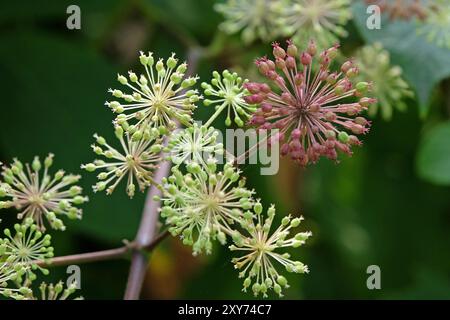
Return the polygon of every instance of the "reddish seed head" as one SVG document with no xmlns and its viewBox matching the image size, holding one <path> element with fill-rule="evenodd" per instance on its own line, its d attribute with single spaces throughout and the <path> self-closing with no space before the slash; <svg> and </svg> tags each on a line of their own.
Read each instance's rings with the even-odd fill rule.
<svg viewBox="0 0 450 320">
<path fill-rule="evenodd" d="M 260 93 L 256 94 L 255 94 L 248 96 L 244 97 L 244 99 L 247 103 L 252 104 L 257 104 L 263 102 L 264 98 L 265 100 L 265 95 Z"/>
<path fill-rule="evenodd" d="M 333 85 L 336 83 L 338 77 L 336 73 L 333 73 L 329 74 L 329 75 L 326 80 L 328 84 Z"/>
<path fill-rule="evenodd" d="M 256 65 L 261 74 L 265 75 L 269 70 L 269 67 L 266 61 L 267 61 L 267 58 L 263 58 L 265 57 L 258 59 L 255 62 Z"/>
<path fill-rule="evenodd" d="M 298 74 L 295 75 L 294 80 L 295 84 L 298 86 L 300 86 L 302 84 L 303 80 L 303 74 L 298 73 Z"/>
<path fill-rule="evenodd" d="M 285 88 L 285 81 L 283 77 L 279 76 L 275 79 L 275 81 L 279 87 L 283 88 L 284 86 Z"/>
<path fill-rule="evenodd" d="M 291 134 L 292 139 L 296 140 L 300 138 L 301 136 L 301 132 L 300 130 L 296 128 L 296 129 L 293 130 Z"/>
<path fill-rule="evenodd" d="M 270 86 L 264 83 L 260 84 L 259 83 L 259 88 L 261 92 L 266 93 L 270 93 L 271 91 L 271 90 Z"/>
<path fill-rule="evenodd" d="M 347 73 L 353 65 L 352 61 L 347 61 L 343 63 L 341 67 L 341 71 L 344 73 Z"/>
<path fill-rule="evenodd" d="M 326 81 L 327 77 L 328 79 L 329 74 L 327 70 L 320 70 L 319 73 L 319 80 L 322 81 Z"/>
<path fill-rule="evenodd" d="M 268 59 L 266 62 L 270 70 L 275 70 L 275 66 L 276 67 L 274 62 L 272 60 Z"/>
<path fill-rule="evenodd" d="M 273 49 L 273 53 L 274 57 L 284 59 L 286 55 L 286 53 L 284 49 L 279 46 L 279 43 L 275 42 L 273 44 L 272 42 Z"/>
<path fill-rule="evenodd" d="M 327 121 L 335 121 L 337 118 L 336 114 L 333 112 L 330 111 L 326 112 L 324 116 Z"/>
<path fill-rule="evenodd" d="M 312 64 L 311 63 L 312 59 L 310 54 L 306 52 L 303 52 L 301 55 L 301 62 L 304 66 Z"/>
<path fill-rule="evenodd" d="M 349 143 L 352 145 L 360 145 L 362 144 L 360 140 L 355 136 L 354 135 L 350 135 L 349 138 Z"/>
<path fill-rule="evenodd" d="M 284 102 L 289 105 L 295 105 L 296 100 L 295 102 L 294 96 L 293 98 L 292 95 L 286 92 L 284 92 L 281 94 L 281 98 L 283 101 Z"/>
<path fill-rule="evenodd" d="M 312 57 L 316 55 L 317 51 L 317 48 L 314 41 L 312 40 L 310 40 L 307 50 L 307 51 Z"/>
<path fill-rule="evenodd" d="M 282 70 L 286 67 L 286 64 L 284 59 L 280 58 L 277 57 L 276 59 L 276 63 L 275 61 L 277 67 Z"/>
<path fill-rule="evenodd" d="M 280 152 L 282 156 L 286 156 L 289 152 L 289 145 L 286 143 L 282 145 L 280 149 Z"/>
<path fill-rule="evenodd" d="M 274 70 L 269 70 L 266 74 L 265 73 L 266 77 L 272 80 L 275 80 L 278 76 L 278 75 Z"/>
<path fill-rule="evenodd" d="M 320 110 L 320 105 L 317 103 L 313 103 L 309 108 L 310 112 L 319 112 Z"/>
<path fill-rule="evenodd" d="M 347 77 L 352 78 L 358 75 L 359 73 L 359 69 L 357 67 L 353 67 L 349 69 L 346 74 Z"/>
<path fill-rule="evenodd" d="M 365 128 L 361 125 L 354 123 L 351 126 L 351 131 L 355 134 L 361 134 L 365 132 Z"/>
<path fill-rule="evenodd" d="M 260 85 L 257 83 L 248 82 L 243 85 L 243 87 L 249 91 L 250 93 L 255 94 L 260 92 Z"/>
<path fill-rule="evenodd" d="M 296 57 L 298 52 L 298 51 L 297 47 L 293 44 L 291 40 L 287 40 L 288 47 L 287 48 L 287 52 L 288 56 L 292 57 Z"/>
<path fill-rule="evenodd" d="M 251 120 L 252 123 L 256 125 L 261 125 L 265 123 L 265 118 L 262 116 L 253 116 Z"/>
<path fill-rule="evenodd" d="M 376 103 L 377 100 L 372 98 L 364 97 L 360 99 L 359 103 L 363 108 L 367 108 L 370 104 Z"/>
<path fill-rule="evenodd" d="M 355 119 L 355 123 L 359 124 L 360 125 L 365 126 L 369 123 L 365 118 L 361 117 L 356 117 Z"/>
<path fill-rule="evenodd" d="M 286 67 L 289 69 L 295 69 L 296 65 L 296 62 L 294 57 L 292 56 L 288 56 L 286 59 Z"/>
<path fill-rule="evenodd" d="M 262 104 L 261 102 L 261 110 L 265 113 L 270 113 L 272 110 L 272 105 L 271 105 L 268 103 L 263 102 Z"/>
<path fill-rule="evenodd" d="M 246 97 L 246 101 L 262 101 L 257 103 L 260 107 L 249 122 L 261 129 L 277 128 L 280 133 L 278 137 L 281 143 L 281 155 L 288 155 L 301 165 L 317 162 L 323 156 L 336 161 L 339 151 L 351 155 L 351 146 L 362 144 L 355 135 L 367 133 L 370 123 L 362 117 L 353 118 L 375 100 L 371 98 L 362 97 L 356 102 L 352 102 L 351 98 L 357 93 L 362 94 L 364 84 L 359 84 L 357 91 L 352 79 L 357 72 L 351 61 L 343 64 L 338 72 L 333 72 L 330 68 L 331 62 L 337 55 L 337 45 L 317 55 L 315 45 L 311 42 L 304 52 L 300 53 L 300 59 L 296 61 L 297 49 L 289 40 L 286 52 L 278 44 L 274 44 L 275 63 L 267 58 L 258 60 L 259 68 L 264 68 L 266 77 L 275 83 L 273 91 L 267 84 L 264 89 L 260 84 L 258 93 L 256 88 L 248 90 L 255 93 Z M 314 68 L 315 60 L 319 60 L 319 68 Z M 303 76 L 306 68 L 308 70 L 307 77 Z"/>
</svg>

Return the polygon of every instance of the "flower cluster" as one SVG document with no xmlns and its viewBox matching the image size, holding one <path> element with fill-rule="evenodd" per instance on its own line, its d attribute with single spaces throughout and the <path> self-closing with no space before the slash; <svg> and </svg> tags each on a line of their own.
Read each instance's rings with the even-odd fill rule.
<svg viewBox="0 0 450 320">
<path fill-rule="evenodd" d="M 49 262 L 49 259 L 53 257 L 53 248 L 51 245 L 51 236 L 48 234 L 44 235 L 33 222 L 32 218 L 28 218 L 21 224 L 14 224 L 15 233 L 14 237 L 9 229 L 5 229 L 4 232 L 6 238 L 0 240 L 0 249 L 1 255 L 8 258 L 13 265 L 21 265 L 26 267 L 26 281 L 29 283 L 36 279 L 35 269 L 41 271 L 44 275 L 48 275 L 48 270 L 37 265 L 36 261 L 44 261 Z"/>
<path fill-rule="evenodd" d="M 450 2 L 447 0 L 434 0 L 427 10 L 427 19 L 422 23 L 418 25 L 417 30 L 418 34 L 424 36 L 429 41 L 441 47 L 450 49 Z"/>
<path fill-rule="evenodd" d="M 254 209 L 257 216 L 256 219 L 248 219 L 244 225 L 244 234 L 235 234 L 233 239 L 235 244 L 230 246 L 230 250 L 242 253 L 241 257 L 235 258 L 232 261 L 236 269 L 240 270 L 239 277 L 245 279 L 243 285 L 243 291 L 250 287 L 256 297 L 260 293 L 267 298 L 267 291 L 272 288 L 281 298 L 282 294 L 282 289 L 288 287 L 288 283 L 285 277 L 278 272 L 275 267 L 278 263 L 289 272 L 302 273 L 308 273 L 308 267 L 299 261 L 292 260 L 289 253 L 285 252 L 276 252 L 281 249 L 285 250 L 290 247 L 297 248 L 305 243 L 306 240 L 312 235 L 311 232 L 301 232 L 291 237 L 289 235 L 292 228 L 296 228 L 304 218 L 291 218 L 291 216 L 287 216 L 282 219 L 281 224 L 276 230 L 271 233 L 272 225 L 275 214 L 275 207 L 272 205 L 267 211 L 267 216 L 264 220 L 262 213 L 263 207 L 258 202 Z"/>
<path fill-rule="evenodd" d="M 13 264 L 15 257 L 11 256 L 6 257 L 3 253 L 4 247 L 0 246 L 0 295 L 3 295 L 5 297 L 15 299 L 22 299 L 24 294 L 28 293 L 30 291 L 24 287 L 14 288 L 10 288 L 10 283 L 15 283 L 18 281 L 20 282 L 21 277 L 26 273 L 26 269 L 22 264 Z"/>
<path fill-rule="evenodd" d="M 32 218 L 36 223 L 40 230 L 45 230 L 44 217 L 53 229 L 64 230 L 65 226 L 63 222 L 58 216 L 66 216 L 70 219 L 81 219 L 82 214 L 82 210 L 76 207 L 89 200 L 87 197 L 81 195 L 82 190 L 81 187 L 74 185 L 80 180 L 80 176 L 76 175 L 66 175 L 63 170 L 59 170 L 52 177 L 48 172 L 53 163 L 53 155 L 51 154 L 45 159 L 43 165 L 39 157 L 35 157 L 31 165 L 23 163 L 16 159 L 10 167 L 4 165 L 2 175 L 5 183 L 0 183 L 0 198 L 10 198 L 5 201 L 0 201 L 0 209 L 14 207 L 19 210 L 18 219 Z"/>
<path fill-rule="evenodd" d="M 224 31 L 230 34 L 235 33 L 243 29 L 242 36 L 244 42 L 249 43 L 258 38 L 266 42 L 279 37 L 291 37 L 298 41 L 306 41 L 314 37 L 320 46 L 327 47 L 335 43 L 338 37 L 346 37 L 347 33 L 343 26 L 352 18 L 351 0 L 228 0 L 225 4 L 216 4 L 216 10 L 223 14 L 226 20 L 220 25 Z"/>
<path fill-rule="evenodd" d="M 194 255 L 204 252 L 210 253 L 212 249 L 212 240 L 216 240 L 225 245 L 227 235 L 232 235 L 234 231 L 233 225 L 240 222 L 243 216 L 248 216 L 248 211 L 253 205 L 254 201 L 252 197 L 254 191 L 245 188 L 245 179 L 241 177 L 241 173 L 230 164 L 226 164 L 223 171 L 218 171 L 214 159 L 209 159 L 205 168 L 194 162 L 187 165 L 188 174 L 184 174 L 174 167 L 171 176 L 163 180 L 165 192 L 162 199 L 161 216 L 166 219 L 166 223 L 170 225 L 169 231 L 174 235 L 181 235 L 185 244 L 192 245 Z"/>
<path fill-rule="evenodd" d="M 365 96 L 372 84 L 365 82 L 354 83 L 354 78 L 358 73 L 358 69 L 351 60 L 343 63 L 339 71 L 332 71 L 330 66 L 337 54 L 337 45 L 326 50 L 319 54 L 314 42 L 310 42 L 306 50 L 300 53 L 297 48 L 292 42 L 288 41 L 287 51 L 274 42 L 273 49 L 274 61 L 265 57 L 257 60 L 256 64 L 259 70 L 273 85 L 275 90 L 265 83 L 246 83 L 245 85 L 251 94 L 245 98 L 248 103 L 259 104 L 258 108 L 249 123 L 261 129 L 279 129 L 278 138 L 282 143 L 281 150 L 282 155 L 290 155 L 292 159 L 304 166 L 310 163 L 316 163 L 321 155 L 336 161 L 339 151 L 351 155 L 351 146 L 362 144 L 356 135 L 364 134 L 368 132 L 370 124 L 363 116 L 356 116 L 376 101 Z M 349 101 L 351 97 L 357 98 L 356 102 Z"/>
<path fill-rule="evenodd" d="M 143 130 L 129 130 L 125 133 L 122 126 L 116 126 L 115 130 L 115 134 L 121 145 L 123 151 L 121 152 L 109 145 L 102 136 L 94 135 L 97 144 L 92 145 L 93 151 L 98 155 L 103 156 L 110 161 L 99 160 L 80 166 L 86 170 L 92 172 L 99 169 L 104 171 L 98 174 L 99 181 L 93 188 L 95 192 L 106 190 L 106 194 L 111 194 L 123 178 L 127 176 L 127 183 L 126 192 L 131 199 L 134 196 L 137 183 L 141 192 L 153 182 L 152 176 L 154 171 L 161 159 L 160 154 L 162 147 L 159 135 L 159 130 L 155 128 Z"/>
<path fill-rule="evenodd" d="M 311 232 L 290 233 L 299 226 L 303 218 L 289 215 L 281 218 L 281 225 L 273 229 L 276 208 L 272 205 L 264 215 L 260 199 L 255 199 L 255 191 L 246 187 L 246 180 L 234 162 L 218 167 L 216 157 L 225 151 L 212 122 L 226 112 L 225 123 L 228 127 L 233 123 L 242 128 L 247 123 L 261 130 L 278 129 L 269 141 L 282 141 L 281 152 L 303 165 L 316 162 L 322 156 L 336 160 L 339 152 L 351 154 L 351 146 L 362 144 L 357 136 L 368 132 L 371 123 L 359 114 L 376 101 L 365 94 L 372 88 L 388 104 L 396 103 L 398 96 L 384 90 L 381 84 L 396 88 L 403 96 L 409 92 L 397 69 L 389 66 L 389 56 L 376 44 L 372 57 L 364 49 L 358 58 L 382 65 L 382 75 L 372 73 L 368 67 L 361 70 L 364 76 L 379 82 L 380 86 L 357 80 L 360 73 L 353 60 L 345 61 L 336 72 L 331 66 L 338 53 L 336 45 L 319 53 L 315 43 L 311 41 L 302 53 L 290 40 L 285 50 L 274 42 L 273 49 L 274 59 L 260 58 L 256 62 L 259 71 L 272 84 L 251 82 L 227 70 L 220 73 L 214 70 L 212 81 L 201 84 L 205 97 L 204 106 L 215 106 L 215 112 L 203 126 L 193 122 L 192 113 L 202 96 L 193 88 L 198 78 L 186 76 L 187 63 L 179 64 L 174 54 L 167 59 L 155 60 L 152 53 L 139 55 L 146 74 L 138 75 L 130 71 L 127 77 L 118 74 L 118 81 L 130 89 L 129 94 L 117 89 L 109 89 L 117 100 L 105 103 L 117 115 L 113 123 L 119 149 L 110 145 L 104 137 L 94 134 L 93 152 L 102 158 L 80 166 L 88 172 L 99 171 L 93 190 L 112 194 L 122 180 L 126 180 L 126 193 L 132 199 L 138 186 L 141 192 L 151 185 L 156 186 L 162 193 L 153 200 L 161 202 L 160 214 L 172 235 L 180 237 L 184 244 L 191 246 L 194 255 L 212 252 L 214 242 L 229 246 L 230 251 L 239 255 L 231 260 L 243 281 L 244 292 L 250 288 L 254 295 L 268 296 L 270 289 L 281 297 L 288 284 L 279 267 L 289 272 L 308 273 L 308 267 L 298 260 L 294 260 L 286 250 L 301 247 L 310 236 Z M 5 228 L 5 238 L 0 240 L 0 294 L 16 299 L 66 300 L 76 291 L 76 283 L 65 287 L 62 282 L 55 284 L 42 283 L 37 296 L 31 289 L 37 270 L 45 275 L 49 271 L 41 266 L 53 257 L 50 235 L 44 234 L 44 216 L 54 229 L 65 229 L 57 214 L 80 219 L 82 211 L 75 206 L 87 201 L 80 187 L 74 185 L 81 177 L 58 171 L 53 177 L 48 172 L 53 163 L 53 155 L 49 155 L 42 164 L 37 156 L 30 166 L 17 160 L 9 167 L 5 166 L 2 173 L 4 182 L 0 184 L 1 208 L 17 207 L 22 224 L 14 224 L 15 234 Z M 320 46 L 328 45 L 346 34 L 343 27 L 350 17 L 350 0 L 256 0 L 236 1 L 230 0 L 216 7 L 230 19 L 222 25 L 228 33 L 243 29 L 243 37 L 249 42 L 256 36 L 263 38 L 289 34 L 301 39 L 312 36 L 318 39 Z M 174 163 L 170 176 L 154 182 L 154 172 L 164 159 Z M 178 124 L 185 125 L 184 129 L 176 131 Z"/>
<path fill-rule="evenodd" d="M 218 142 L 217 141 L 218 131 L 212 127 L 200 126 L 195 122 L 192 126 L 174 133 L 171 137 L 170 140 L 164 150 L 168 155 L 167 159 L 177 166 L 181 164 L 187 164 L 193 162 L 197 163 L 205 167 L 207 166 L 206 160 L 211 157 L 214 158 L 219 155 L 223 155 L 223 144 Z"/>
<path fill-rule="evenodd" d="M 408 84 L 402 79 L 402 69 L 398 66 L 392 66 L 390 63 L 390 57 L 389 52 L 384 49 L 380 43 L 366 46 L 359 50 L 356 56 L 355 60 L 358 64 L 360 71 L 358 78 L 359 80 L 368 79 L 373 83 L 372 88 L 373 95 L 377 96 L 378 103 L 372 106 L 369 111 L 369 115 L 374 116 L 377 112 L 379 107 L 382 117 L 387 120 L 391 120 L 394 107 L 400 111 L 405 111 L 408 105 L 404 102 L 404 98 L 413 97 L 414 93 L 410 89 Z"/>
<path fill-rule="evenodd" d="M 17 217 L 22 223 L 15 223 L 13 232 L 7 228 L 3 231 L 5 237 L 0 239 L 0 295 L 17 300 L 27 300 L 36 299 L 33 294 L 32 286 L 37 277 L 37 271 L 44 275 L 49 275 L 49 270 L 41 266 L 41 263 L 49 264 L 54 254 L 50 234 L 45 234 L 44 217 L 53 229 L 65 230 L 65 225 L 56 215 L 64 215 L 71 219 L 81 219 L 82 211 L 76 206 L 88 201 L 87 197 L 81 195 L 82 188 L 75 185 L 81 177 L 76 175 L 66 175 L 62 169 L 51 175 L 49 171 L 53 164 L 53 154 L 49 154 L 43 162 L 36 156 L 31 164 L 24 164 L 15 158 L 11 165 L 3 167 L 2 175 L 4 182 L 0 182 L 0 198 L 10 198 L 5 201 L 0 201 L 0 208 L 15 208 L 20 211 Z"/>
<path fill-rule="evenodd" d="M 351 4 L 351 0 L 291 0 L 285 5 L 281 19 L 279 21 L 279 27 L 284 30 L 283 34 L 293 39 L 298 43 L 306 42 L 310 39 L 315 39 L 319 48 L 326 48 L 338 42 L 338 37 L 346 37 L 348 34 L 344 27 L 352 17 Z"/>
<path fill-rule="evenodd" d="M 204 90 L 204 94 L 209 98 L 204 100 L 204 106 L 216 105 L 217 116 L 225 109 L 227 109 L 227 116 L 225 122 L 226 126 L 230 126 L 233 120 L 239 127 L 243 127 L 245 121 L 250 117 L 252 113 L 256 111 L 256 107 L 246 102 L 244 98 L 248 93 L 244 86 L 248 81 L 247 79 L 243 80 L 237 73 L 231 73 L 227 70 L 223 70 L 222 75 L 216 71 L 213 72 L 213 78 L 210 83 L 203 82 L 202 87 Z M 216 116 L 212 116 L 206 125 L 214 120 Z"/>
<path fill-rule="evenodd" d="M 273 0 L 228 0 L 227 2 L 215 5 L 215 9 L 224 15 L 226 19 L 220 26 L 226 33 L 233 34 L 242 30 L 242 38 L 245 43 L 249 43 L 258 38 L 265 41 L 270 41 L 280 34 L 277 28 L 277 18 L 283 7 L 285 1 Z"/>
<path fill-rule="evenodd" d="M 162 58 L 155 62 L 152 52 L 147 55 L 141 52 L 140 61 L 145 69 L 145 74 L 138 75 L 130 70 L 128 78 L 122 75 L 118 75 L 118 81 L 123 85 L 127 86 L 132 92 L 128 94 L 116 89 L 109 90 L 114 97 L 123 99 L 126 103 L 121 103 L 117 101 L 106 102 L 106 104 L 117 116 L 115 122 L 121 125 L 133 121 L 135 126 L 139 128 L 146 127 L 158 128 L 162 131 L 175 129 L 177 121 L 185 125 L 189 125 L 192 120 L 192 112 L 196 107 L 195 103 L 200 99 L 196 90 L 188 89 L 196 84 L 197 77 L 184 77 L 188 67 L 186 63 L 179 64 L 174 54 L 164 62 Z"/>
</svg>

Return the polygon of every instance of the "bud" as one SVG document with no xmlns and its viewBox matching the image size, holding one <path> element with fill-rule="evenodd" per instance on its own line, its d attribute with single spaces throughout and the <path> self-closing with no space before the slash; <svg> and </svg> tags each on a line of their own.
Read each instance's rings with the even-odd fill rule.
<svg viewBox="0 0 450 320">
<path fill-rule="evenodd" d="M 307 52 L 310 56 L 315 56 L 317 52 L 317 48 L 315 42 L 312 40 L 311 39 L 308 45 Z"/>
<path fill-rule="evenodd" d="M 278 43 L 276 42 L 275 42 L 271 45 L 273 45 L 273 53 L 274 57 L 284 59 L 286 55 L 286 53 L 284 49 L 280 47 Z"/>
<path fill-rule="evenodd" d="M 298 52 L 298 50 L 296 46 L 294 45 L 292 41 L 288 41 L 287 54 L 288 56 L 292 57 L 296 57 Z"/>
<path fill-rule="evenodd" d="M 311 64 L 312 60 L 311 55 L 309 53 L 305 52 L 304 51 L 301 55 L 301 62 L 304 66 L 309 65 Z"/>
</svg>

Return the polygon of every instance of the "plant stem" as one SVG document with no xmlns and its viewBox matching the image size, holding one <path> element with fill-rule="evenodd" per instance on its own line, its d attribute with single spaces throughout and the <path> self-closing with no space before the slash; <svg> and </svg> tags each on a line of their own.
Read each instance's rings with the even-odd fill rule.
<svg viewBox="0 0 450 320">
<path fill-rule="evenodd" d="M 128 252 L 132 249 L 136 249 L 138 248 L 134 242 L 124 245 L 124 246 L 112 249 L 93 252 L 64 256 L 52 258 L 49 262 L 41 261 L 36 262 L 37 265 L 44 267 L 54 267 L 67 265 L 74 264 L 89 263 L 94 262 L 117 259 L 125 257 Z M 147 247 L 139 248 L 146 251 L 150 251 L 162 241 L 169 234 L 167 230 L 158 235 Z"/>
<path fill-rule="evenodd" d="M 148 192 L 146 202 L 142 216 L 141 221 L 136 237 L 135 241 L 138 245 L 143 246 L 152 241 L 157 229 L 159 202 L 153 200 L 154 195 L 161 195 L 161 191 L 153 185 Z M 148 257 L 144 252 L 137 250 L 132 253 L 132 258 L 128 280 L 124 300 L 136 300 L 139 298 L 147 267 L 147 263 Z M 162 178 L 168 175 L 170 168 L 170 162 L 164 162 L 157 171 L 155 175 L 155 179 L 158 184 Z"/>
<path fill-rule="evenodd" d="M 159 214 L 159 202 L 153 200 L 154 196 L 160 196 L 162 191 L 152 185 L 147 195 L 146 202 L 142 216 L 141 221 L 136 237 L 135 242 L 138 248 L 145 247 L 152 243 L 155 237 Z M 125 300 L 137 300 L 139 298 L 146 272 L 148 263 L 148 257 L 145 251 L 139 250 L 135 250 L 132 254 L 132 260 L 126 289 L 124 297 Z M 187 55 L 188 67 L 186 76 L 190 76 L 194 74 L 198 64 L 202 52 L 201 48 L 195 47 L 190 47 Z M 163 162 L 156 172 L 154 180 L 158 184 L 161 182 L 162 178 L 166 177 L 170 171 L 171 162 Z"/>
<path fill-rule="evenodd" d="M 130 249 L 128 246 L 123 246 L 118 248 L 113 249 L 87 253 L 71 255 L 52 258 L 49 263 L 43 261 L 39 261 L 37 264 L 40 266 L 49 266 L 53 267 L 73 264 L 77 264 L 95 262 L 101 261 L 118 259 L 124 257 L 125 255 Z"/>
<path fill-rule="evenodd" d="M 206 127 L 210 127 L 209 126 L 221 113 L 228 105 L 226 101 L 222 103 L 222 104 L 216 111 L 209 119 L 205 124 L 204 126 Z"/>
</svg>

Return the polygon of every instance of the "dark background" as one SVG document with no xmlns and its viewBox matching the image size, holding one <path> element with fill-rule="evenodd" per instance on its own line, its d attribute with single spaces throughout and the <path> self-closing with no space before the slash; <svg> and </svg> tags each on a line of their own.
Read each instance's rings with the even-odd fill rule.
<svg viewBox="0 0 450 320">
<path fill-rule="evenodd" d="M 309 265 L 310 275 L 289 277 L 292 288 L 286 291 L 286 298 L 318 299 L 352 298 L 387 299 L 450 298 L 450 187 L 450 132 L 448 120 L 450 112 L 449 84 L 443 79 L 449 76 L 450 52 L 413 37 L 415 42 L 401 44 L 402 32 L 414 33 L 414 29 L 407 23 L 397 23 L 394 28 L 368 33 L 361 25 L 365 12 L 355 5 L 355 18 L 347 27 L 351 36 L 342 41 L 344 54 L 367 42 L 381 40 L 391 52 L 393 61 L 403 67 L 407 79 L 419 94 L 417 99 L 409 99 L 407 112 L 395 112 L 391 122 L 377 116 L 362 148 L 357 148 L 352 158 L 343 157 L 339 166 L 327 160 L 303 170 L 283 158 L 280 173 L 271 177 L 259 177 L 257 166 L 245 165 L 243 170 L 265 204 L 276 203 L 279 212 L 302 213 L 306 218 L 304 228 L 313 232 L 313 238 L 299 250 L 302 261 Z M 175 51 L 179 57 L 185 57 L 188 47 L 194 45 L 209 46 L 212 55 L 201 61 L 198 71 L 203 80 L 209 80 L 212 70 L 228 68 L 240 71 L 247 77 L 254 75 L 253 58 L 272 52 L 269 44 L 256 43 L 248 47 L 243 46 L 238 35 L 226 37 L 216 29 L 223 17 L 214 12 L 212 0 L 58 1 L 3 1 L 0 11 L 0 161 L 8 163 L 14 157 L 30 162 L 35 154 L 43 157 L 49 152 L 55 153 L 55 167 L 80 174 L 80 165 L 95 158 L 89 147 L 96 132 L 112 140 L 112 114 L 103 104 L 110 97 L 107 88 L 119 88 L 115 75 L 131 69 L 139 71 L 138 54 L 139 50 L 152 51 L 159 57 L 166 57 Z M 241 292 L 241 282 L 231 264 L 228 249 L 217 247 L 212 256 L 192 257 L 190 249 L 176 239 L 169 238 L 153 252 L 143 293 L 144 298 L 252 298 Z M 52 232 L 56 255 L 64 255 L 119 247 L 123 239 L 134 239 L 145 197 L 140 194 L 131 200 L 119 189 L 111 196 L 91 192 L 96 175 L 83 173 L 82 184 L 91 201 L 84 206 L 83 221 L 69 222 L 67 232 Z M 125 260 L 82 265 L 82 295 L 88 299 L 118 299 L 123 296 L 130 261 Z M 68 30 L 66 9 L 72 3 L 81 7 L 82 30 Z M 381 268 L 381 290 L 368 290 L 366 268 L 374 264 Z M 2 225 L 14 223 L 14 213 L 1 211 Z M 53 269 L 49 279 L 66 278 L 64 267 Z M 212 111 L 200 104 L 197 116 L 204 119 Z"/>
</svg>

